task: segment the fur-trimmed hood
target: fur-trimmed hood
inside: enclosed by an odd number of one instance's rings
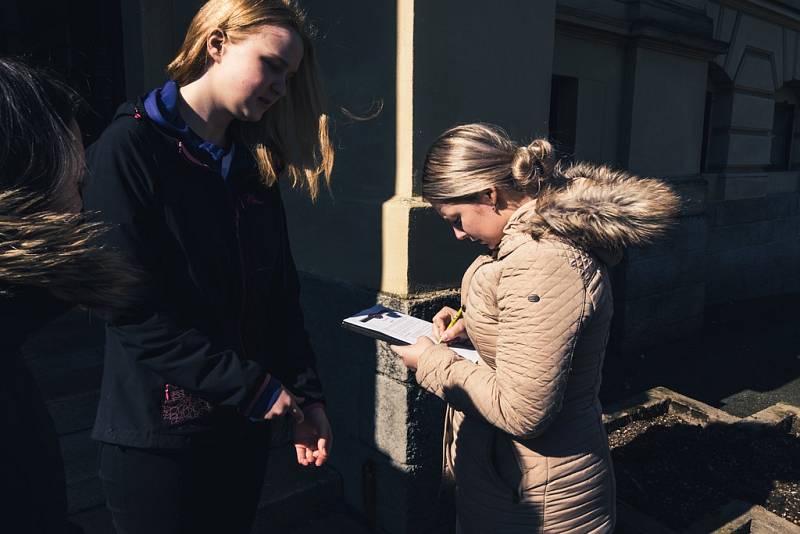
[[[614,263],[613,258],[619,258],[624,247],[644,245],[663,235],[673,222],[680,208],[680,200],[676,193],[661,180],[639,177],[603,166],[580,163],[563,170],[564,185],[545,191],[533,201],[521,207],[510,219],[499,248],[500,256],[511,243],[515,234],[530,234],[537,240],[548,237],[567,240],[582,248],[596,252],[606,263]]]
[[[106,230],[102,225],[86,221],[84,215],[36,210],[36,201],[16,191],[0,191],[0,294],[14,294],[14,286],[31,286],[47,289],[56,297],[65,301],[88,306],[102,311],[129,309],[136,301],[136,288],[141,275],[120,256],[107,249],[94,245],[96,238]]]

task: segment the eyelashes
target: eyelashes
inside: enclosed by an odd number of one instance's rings
[[[288,71],[287,68],[279,64],[275,61],[267,57],[262,57],[261,59],[264,64],[274,73],[280,75],[282,72],[287,83],[294,78],[297,73],[294,71]]]

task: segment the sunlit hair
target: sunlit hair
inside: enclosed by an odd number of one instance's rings
[[[67,86],[45,73],[13,60],[0,58],[0,297],[13,293],[18,286],[39,287],[68,302],[85,304],[103,312],[125,309],[136,302],[135,289],[140,275],[118,255],[96,245],[96,238],[107,229],[102,225],[88,221],[82,214],[69,212],[66,199],[75,196],[67,191],[76,187],[85,169],[82,146],[70,127],[82,105],[82,100]]]
[[[3,190],[15,189],[32,200],[25,205],[34,210],[61,210],[64,188],[76,187],[77,180],[84,172],[83,148],[70,127],[81,104],[81,99],[67,86],[44,72],[33,69],[18,61],[0,58],[0,186]]]
[[[476,196],[492,187],[511,194],[526,194],[535,197],[544,191],[563,182],[563,177],[556,162],[554,150],[550,142],[545,139],[537,139],[526,145],[520,145],[513,141],[501,127],[485,123],[475,123],[458,126],[447,130],[434,141],[428,151],[423,168],[422,181],[423,197],[430,202],[454,203],[472,201]]]
[[[321,174],[329,187],[334,157],[334,152],[329,136],[329,121],[319,80],[311,36],[305,21],[305,14],[293,0],[209,0],[199,11],[192,20],[183,43],[176,57],[167,67],[167,75],[182,87],[203,76],[209,63],[206,45],[208,37],[216,30],[221,30],[234,43],[263,25],[283,26],[295,30],[302,38],[304,54],[296,74],[288,80],[286,96],[278,100],[257,123],[238,122],[235,127],[243,142],[248,145],[255,157],[263,180],[268,185],[273,185],[284,172],[290,178],[293,186],[307,188],[312,199],[317,197],[319,190],[319,178]]]

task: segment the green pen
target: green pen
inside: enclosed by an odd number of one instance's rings
[[[449,324],[445,330],[445,331],[453,327],[457,322],[463,315],[463,304],[458,310],[455,316],[454,316]],[[440,337],[437,343],[442,343],[441,336]]]

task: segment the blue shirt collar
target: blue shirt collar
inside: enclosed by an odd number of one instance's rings
[[[144,107],[148,117],[161,127],[173,134],[195,151],[208,156],[208,162],[210,167],[220,173],[223,177],[227,178],[232,164],[233,156],[235,152],[235,143],[231,143],[228,149],[219,146],[203,139],[188,126],[180,115],[178,106],[179,98],[179,89],[176,82],[169,80],[161,87],[155,89],[146,95],[144,102]]]

